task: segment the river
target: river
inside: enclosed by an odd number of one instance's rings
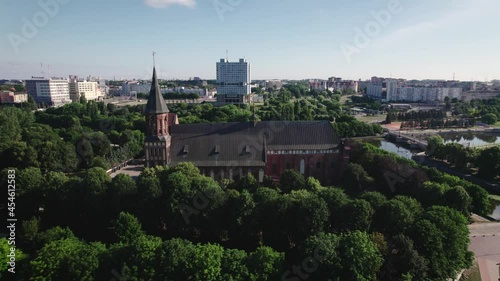
[[[459,143],[465,146],[475,147],[488,145],[493,144],[500,144],[500,135],[498,134],[472,133],[474,132],[465,133],[467,132],[461,132],[459,133],[451,133],[441,134],[445,144],[450,143]]]
[[[406,158],[411,159],[414,153],[417,153],[421,151],[411,150],[409,149],[394,143],[388,141],[384,139],[376,138],[372,139],[368,139],[362,140],[386,151],[398,154],[398,155]]]

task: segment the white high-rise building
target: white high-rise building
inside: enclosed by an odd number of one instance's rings
[[[395,79],[387,79],[386,83],[387,95],[386,100],[389,101],[393,100],[393,97],[397,95],[398,81]]]
[[[375,99],[381,99],[383,90],[382,85],[376,84],[369,84],[367,87],[367,96],[368,96]]]
[[[47,79],[43,77],[32,77],[32,79],[26,81],[26,89],[28,94],[32,96],[37,103],[43,103],[47,105],[53,106],[57,106],[65,104],[71,102],[69,90],[69,84],[68,79],[60,78],[51,78]]]
[[[99,88],[98,82],[81,81],[75,76],[70,76],[69,85],[70,97],[73,102],[79,102],[81,97],[85,97],[86,100],[96,100],[103,96]]]
[[[217,101],[220,103],[245,103],[247,95],[251,94],[251,85],[250,64],[243,59],[240,59],[239,62],[230,62],[226,59],[222,59],[217,64]]]
[[[462,88],[436,88],[414,87],[398,87],[396,93],[387,101],[395,101],[404,102],[402,101],[411,102],[443,102],[447,96],[451,99],[455,98],[460,99],[463,91]]]

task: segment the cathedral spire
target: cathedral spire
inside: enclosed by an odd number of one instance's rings
[[[168,113],[169,111],[165,101],[162,94],[161,93],[161,89],[159,85],[156,72],[156,68],[154,66],[153,71],[153,75],[151,89],[149,94],[148,101],[146,107],[146,113],[153,114],[159,114]]]

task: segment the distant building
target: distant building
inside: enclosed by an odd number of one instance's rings
[[[247,97],[251,92],[251,85],[250,64],[243,59],[240,59],[239,62],[230,62],[226,59],[222,59],[216,64],[217,78],[217,102],[221,104],[238,104],[247,102]]]
[[[265,82],[265,88],[267,89],[271,88],[272,89],[280,90],[283,86],[283,84],[282,80],[270,80]]]
[[[150,90],[152,85],[148,83],[149,84],[142,84],[138,81],[127,81],[122,84],[122,91],[121,95],[124,96],[129,96],[134,95],[138,93],[145,93],[143,94],[149,93]]]
[[[189,94],[196,94],[201,97],[208,96],[208,89],[198,88],[192,88],[180,87],[176,87],[174,88],[170,88],[163,90],[162,89],[162,93],[170,93]]]
[[[330,77],[327,82],[327,89],[333,92],[334,91],[341,91],[341,92],[345,91],[349,89],[357,93],[359,89],[358,88],[358,81],[348,80],[342,80],[342,78]]]
[[[120,96],[122,93],[122,87],[120,86],[116,87],[109,87],[108,92],[108,96],[114,97],[116,96]]]
[[[386,83],[387,95],[386,100],[388,101],[392,101],[394,100],[394,96],[396,96],[397,92],[398,85],[398,81],[395,79],[387,79]]]
[[[26,86],[27,94],[33,97],[34,101],[38,103],[43,103],[50,106],[58,106],[66,104],[71,102],[69,88],[69,84],[68,79],[62,78],[51,78],[47,79],[43,77],[32,77],[32,79],[26,80]]]
[[[69,76],[69,85],[70,97],[73,102],[79,102],[81,97],[84,97],[87,101],[93,100],[97,100],[104,97],[104,93],[100,91],[98,82],[91,82],[83,80],[79,80],[77,76]]]
[[[327,81],[321,80],[309,80],[309,90],[314,90],[319,92],[323,92],[323,91],[327,90]]]
[[[385,80],[385,78],[379,77],[373,76],[375,77],[371,77],[371,83],[374,84],[382,84]]]
[[[422,102],[443,102],[446,97],[452,99],[454,98],[461,99],[463,90],[460,88],[440,88],[418,87],[400,87],[396,89],[395,94],[392,94],[389,98],[389,92],[387,96],[387,101],[393,101]]]
[[[475,91],[471,92],[462,92],[460,100],[461,100],[465,102],[469,102],[472,100],[481,100],[490,99],[498,97],[500,98],[500,91]]]
[[[109,93],[109,86],[106,85],[106,80],[103,78],[99,77],[97,78],[88,76],[87,81],[96,82],[98,83],[98,88],[102,96],[107,97]]]
[[[17,93],[10,91],[0,91],[0,103],[5,104],[11,104],[27,102],[28,100],[28,95],[25,93]]]
[[[368,84],[367,89],[367,96],[368,96],[374,99],[381,99],[382,97],[382,95],[383,89],[381,84]]]

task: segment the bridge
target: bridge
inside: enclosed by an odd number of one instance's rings
[[[414,146],[418,148],[424,152],[428,145],[427,141],[419,139],[415,137],[409,136],[405,134],[402,134],[398,132],[390,132],[386,135],[393,138],[395,138],[397,143],[408,143],[412,146]]]

